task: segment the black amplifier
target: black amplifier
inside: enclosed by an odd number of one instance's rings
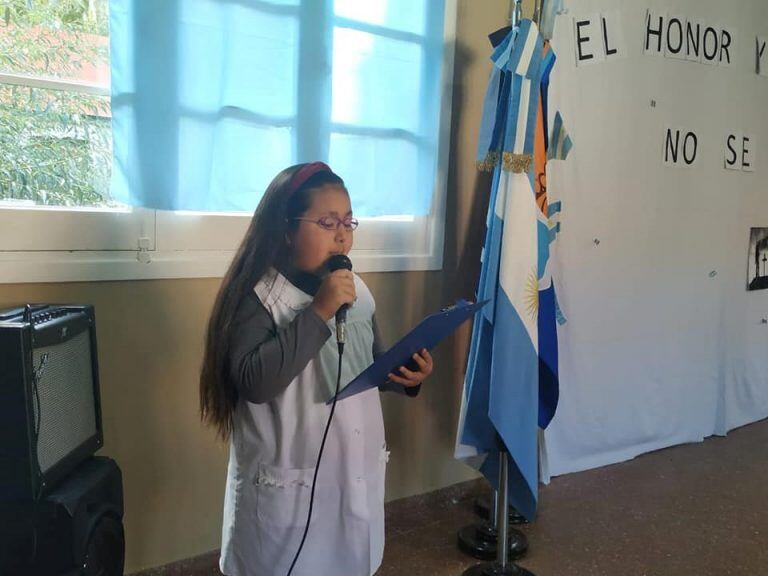
[[[0,503],[38,500],[87,458],[103,445],[94,311],[92,306],[46,305],[28,305],[23,307],[0,311]]]

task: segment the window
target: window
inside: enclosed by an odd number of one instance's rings
[[[152,213],[119,205],[109,195],[111,156],[107,0],[75,1],[14,0],[6,3],[0,21],[0,159],[0,249],[4,258],[2,280],[31,280],[26,271],[41,251],[95,251],[136,249],[137,241],[152,224]]]
[[[110,207],[109,186],[111,149],[109,131],[109,71],[106,2],[50,2],[16,0],[5,3],[0,30],[0,155],[4,160],[0,174],[0,199],[6,204]]]
[[[254,73],[259,82],[243,80],[243,89],[260,90],[260,99],[269,105],[269,114],[235,128],[230,134],[260,141],[265,152],[238,190],[262,191],[276,171],[302,158],[325,158],[346,181],[358,214],[400,189],[434,189],[430,204],[419,209],[407,193],[397,201],[403,212],[365,219],[356,234],[353,256],[358,271],[440,268],[441,264],[450,100],[447,96],[432,120],[419,115],[419,99],[427,97],[423,86],[436,86],[449,96],[456,1],[446,1],[445,16],[430,13],[436,3],[399,0],[348,0],[252,2],[252,12],[269,23],[277,43],[265,40],[262,49],[278,65],[279,76]],[[111,159],[107,0],[14,0],[0,22],[0,150],[13,160],[0,166],[0,282],[217,276],[223,273],[249,222],[251,212],[179,212],[133,208],[112,199],[110,188]],[[194,137],[197,118],[205,102],[184,101],[179,140]],[[317,65],[324,42],[333,45],[329,74],[306,72]],[[427,68],[422,63],[428,50],[444,51],[444,66]],[[220,159],[222,172],[238,164],[235,146]],[[178,82],[227,82],[226,78],[194,78],[194,65]],[[440,23],[439,43],[428,41],[430,21]],[[301,35],[294,51],[284,48],[292,35]],[[314,11],[324,11],[322,28],[307,25],[318,21]],[[178,57],[192,59],[203,56],[186,50]],[[432,143],[424,135],[435,135]]]

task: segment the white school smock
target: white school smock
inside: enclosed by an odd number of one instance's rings
[[[327,322],[334,335],[283,392],[267,403],[256,404],[240,399],[235,410],[225,495],[220,570],[227,576],[285,576],[301,539],[308,513],[312,481],[321,440],[330,409],[326,403],[335,389],[338,360],[334,318]],[[380,567],[384,545],[384,483],[387,458],[379,390],[371,389],[338,402],[327,438],[318,475],[311,522],[305,545],[294,569],[293,576],[370,576]],[[347,312],[347,341],[343,355],[342,386],[372,363],[374,300],[365,283],[355,274],[357,301]],[[280,329],[311,303],[313,298],[292,284],[273,268],[253,288],[261,301]]]

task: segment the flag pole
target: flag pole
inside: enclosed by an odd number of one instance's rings
[[[520,21],[522,18],[522,0],[511,0],[510,14],[510,18],[509,18],[511,25],[513,28],[519,25]]]
[[[545,24],[543,23],[544,15],[544,8],[547,0],[534,0],[534,12],[532,20],[541,28]]]
[[[499,448],[499,464],[497,497],[495,509],[496,515],[495,521],[497,532],[496,560],[475,565],[463,572],[462,576],[535,576],[532,572],[516,564],[509,559],[509,537],[510,533],[508,507],[508,484],[509,454],[500,436],[496,435]]]
[[[540,19],[543,7],[542,4],[543,4],[542,0],[534,0],[534,10],[532,20],[538,24],[540,23]]]
[[[499,454],[498,484],[495,503],[495,521],[497,532],[496,562],[488,562],[475,565],[464,571],[462,576],[535,576],[533,573],[508,560],[510,531],[508,505],[509,453],[498,431],[496,435]],[[513,29],[519,27],[522,17],[522,0],[511,0],[510,22]],[[540,4],[542,0],[535,0],[535,18],[539,19],[543,6]]]
[[[508,548],[509,520],[508,507],[509,503],[508,492],[509,454],[501,437],[497,435],[499,447],[499,465],[497,499],[496,522],[498,533],[497,558],[490,571],[487,567],[480,574],[504,576],[535,576],[531,572],[510,561],[508,557]]]
[[[483,519],[495,522],[498,496],[495,490],[491,490],[493,502],[491,507],[491,498],[488,494],[484,494],[477,497],[474,502],[474,510],[477,516]],[[509,507],[509,521],[511,525],[519,525],[528,524],[528,520],[510,504]]]
[[[498,484],[495,502],[495,508],[496,516],[495,521],[498,534],[497,543],[497,561],[489,566],[481,567],[479,574],[492,574],[500,576],[535,576],[531,572],[509,561],[508,556],[509,544],[508,540],[510,532],[508,507],[509,503],[508,494],[508,476],[509,454],[502,439],[497,432],[497,442],[499,446],[499,461]],[[519,26],[522,16],[522,0],[514,0],[514,4],[511,17],[511,24],[513,28]],[[540,0],[535,0],[536,9],[538,13]]]
[[[499,481],[497,493],[497,499],[496,522],[499,534],[497,550],[497,562],[501,569],[502,573],[506,573],[508,566],[508,547],[507,536],[509,529],[508,515],[507,511],[508,505],[508,453],[501,442],[502,446],[499,456]]]

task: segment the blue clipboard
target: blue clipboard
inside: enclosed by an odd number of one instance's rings
[[[395,372],[400,366],[407,365],[412,359],[413,354],[425,348],[430,350],[489,302],[487,300],[477,303],[473,303],[460,299],[456,304],[426,317],[410,332],[387,351],[379,356],[374,363],[362,372],[343,389],[338,395],[338,401],[371,388],[377,387],[387,382],[389,373]],[[333,403],[333,396],[327,403]]]

